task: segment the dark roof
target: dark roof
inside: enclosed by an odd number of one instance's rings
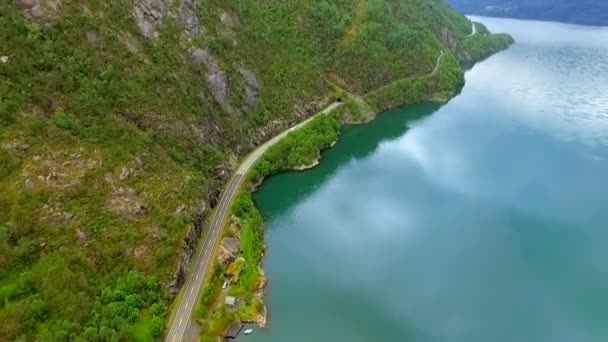
[[[242,323],[240,322],[238,322],[231,325],[226,332],[225,335],[226,338],[232,338],[232,339],[236,338],[243,328],[244,327]]]

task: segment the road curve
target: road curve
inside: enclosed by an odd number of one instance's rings
[[[444,51],[441,51],[436,60],[435,66],[434,66],[433,70],[429,73],[424,75],[407,78],[405,79],[413,79],[425,77],[431,77],[435,75],[439,70],[440,65],[441,61],[444,56]],[[371,91],[368,93],[360,97],[364,98],[368,96],[373,93],[376,93],[385,89],[391,86],[392,82],[381,87]]]
[[[211,224],[203,236],[203,246],[197,252],[188,278],[182,290],[182,295],[179,301],[177,310],[165,340],[169,342],[180,342],[185,340],[189,325],[194,323],[192,318],[197,304],[197,299],[202,288],[207,274],[211,266],[213,266],[214,250],[221,236],[223,224],[229,212],[230,205],[240,186],[246,174],[259,158],[271,147],[292,131],[299,129],[313,119],[317,115],[329,112],[343,103],[336,102],[331,104],[322,111],[295,126],[282,132],[253,151],[241,164],[234,175],[229,181],[221,196],[212,220]]]

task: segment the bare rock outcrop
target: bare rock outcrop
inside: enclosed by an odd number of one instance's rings
[[[82,149],[72,149],[70,150],[61,150],[41,155],[35,155],[30,158],[25,159],[21,175],[26,178],[29,178],[37,186],[43,186],[57,190],[63,190],[78,185],[87,172],[101,165],[101,161],[100,154],[96,151],[89,151]]]
[[[245,103],[249,110],[255,106],[260,89],[260,86],[256,76],[252,71],[242,68],[238,70],[240,74],[243,78],[245,85]]]
[[[212,94],[217,102],[219,103],[226,112],[231,113],[233,112],[228,100],[228,79],[227,74],[223,71],[219,69],[213,69],[207,73],[207,82]]]
[[[222,24],[228,27],[232,28],[236,27],[240,25],[239,17],[235,14],[237,13],[229,12],[223,12],[220,17],[220,20]]]
[[[75,234],[79,242],[84,243],[88,241],[90,237],[89,238],[89,233],[84,230],[78,228],[75,230]]]
[[[215,64],[217,67],[217,63],[215,59],[208,50],[200,48],[197,48],[193,50],[191,54],[191,58],[195,65],[204,65],[208,67]]]
[[[30,190],[33,190],[35,188],[35,184],[31,179],[27,178],[26,179],[24,183],[26,188]]]
[[[27,153],[30,148],[30,145],[25,143],[21,143],[17,140],[13,140],[13,141],[2,144],[2,148],[20,157],[24,157]]]
[[[180,0],[177,8],[177,12],[169,10],[171,3],[167,0],[136,0],[133,9],[133,15],[135,18],[138,26],[145,37],[150,39],[158,37],[158,28],[168,16],[176,19],[178,23],[183,25],[186,33],[192,36],[199,34],[203,31],[200,20],[197,14],[197,4],[198,0]]]
[[[229,102],[229,95],[228,91],[229,87],[229,82],[228,75],[220,67],[216,59],[207,49],[197,48],[191,52],[191,58],[195,65],[203,65],[207,68],[206,77],[207,85],[216,102],[222,107],[222,109],[228,113],[235,113]]]
[[[147,252],[148,250],[147,246],[143,245],[136,247],[133,251],[133,255],[138,258],[140,258],[144,256]]]
[[[221,25],[218,28],[218,34],[222,36],[227,42],[231,42],[231,44],[235,49],[238,45],[238,36],[235,31],[239,28],[241,23],[237,14],[230,11],[221,13],[219,20]]]
[[[136,22],[142,33],[147,38],[157,38],[158,36],[157,28],[161,25],[167,14],[167,0],[136,0],[134,5],[133,14],[136,20]]]
[[[441,30],[441,41],[446,45],[453,51],[457,50],[458,48],[458,40],[450,29],[444,26]]]
[[[134,189],[127,187],[126,188],[120,187],[115,190],[111,198],[106,203],[108,210],[117,216],[121,216],[129,218],[133,218],[146,214],[147,208]]]
[[[129,170],[125,165],[121,170],[119,177],[120,180],[124,180],[129,177],[130,172]]]
[[[452,31],[448,27],[443,27],[440,32],[440,39],[450,50],[454,52],[461,61],[467,61],[471,60],[471,56],[467,52],[462,50],[460,47],[458,39]]]
[[[61,0],[15,0],[16,7],[24,12],[26,16],[33,20],[40,21],[46,21],[51,19],[58,15],[61,9]]]
[[[179,10],[177,16],[178,21],[185,27],[187,33],[191,35],[196,35],[202,32],[202,29],[199,17],[197,16],[196,11],[197,0],[181,0],[179,4]]]

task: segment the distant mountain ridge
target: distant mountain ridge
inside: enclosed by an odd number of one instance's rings
[[[608,1],[602,0],[445,0],[451,5],[465,14],[471,14],[498,17],[503,17],[523,19],[531,19],[562,22],[587,25],[608,26]]]

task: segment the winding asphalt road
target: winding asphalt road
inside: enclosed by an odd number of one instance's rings
[[[202,239],[203,245],[197,252],[194,263],[182,291],[177,310],[165,340],[167,342],[181,342],[191,337],[186,334],[191,324],[196,324],[192,318],[197,304],[199,295],[210,267],[213,266],[213,259],[215,255],[215,248],[218,244],[221,236],[223,224],[229,212],[230,204],[248,171],[267,150],[291,132],[300,128],[305,125],[318,115],[330,112],[343,103],[335,101],[322,111],[293,127],[281,133],[257,148],[241,164],[235,174],[229,181],[222,194],[210,226],[206,231]],[[435,67],[429,75],[433,75],[437,73],[444,54],[443,50],[437,58]],[[472,29],[475,30],[475,24]]]
[[[334,102],[322,111],[276,136],[259,147],[246,158],[229,181],[222,194],[210,226],[203,237],[203,246],[198,251],[189,276],[182,290],[182,295],[179,300],[178,307],[165,341],[170,342],[181,342],[187,338],[186,333],[190,324],[195,324],[192,318],[197,304],[197,300],[204,283],[207,273],[213,264],[214,252],[221,236],[223,224],[229,212],[230,205],[242,182],[247,172],[264,153],[271,147],[292,131],[299,129],[320,114],[327,113],[339,106],[341,102]]]

